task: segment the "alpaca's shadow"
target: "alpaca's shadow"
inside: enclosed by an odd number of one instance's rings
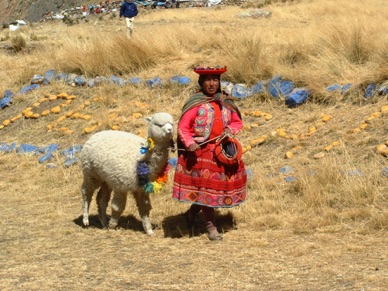
[[[133,215],[130,215],[126,216],[121,216],[118,223],[118,227],[121,228],[135,231],[144,232],[143,225],[142,227],[142,222],[134,216]],[[98,228],[103,229],[102,225],[99,219],[98,215],[90,215],[89,218],[89,227],[92,228]],[[83,222],[82,223],[83,218],[82,215],[77,218],[73,220],[75,224],[79,226],[84,227]],[[155,229],[157,225],[152,225],[153,229]],[[110,218],[109,215],[108,218]]]
[[[198,236],[202,234],[206,233],[205,223],[202,216],[202,213],[198,214],[196,218],[194,228],[192,229],[188,229],[187,222],[184,213],[178,215],[166,217],[163,221],[162,225],[163,227],[164,237],[175,238],[179,238],[187,236],[189,237]],[[235,220],[232,213],[229,211],[225,214],[221,214],[216,211],[215,222],[219,232],[225,233],[231,230],[236,228]]]

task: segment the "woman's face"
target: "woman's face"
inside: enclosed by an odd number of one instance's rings
[[[219,77],[218,75],[205,75],[202,84],[202,89],[204,94],[208,96],[212,96],[217,93],[218,90],[220,86],[220,82]]]

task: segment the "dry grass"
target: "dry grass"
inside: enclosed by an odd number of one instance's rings
[[[10,37],[10,41],[13,49],[17,52],[19,52],[26,48],[27,44],[27,40],[25,35],[23,33],[19,33]]]
[[[81,200],[79,190],[82,178],[79,164],[68,168],[63,166],[64,157],[58,154],[52,160],[59,168],[47,169],[34,155],[0,154],[0,199],[2,206],[0,228],[0,286],[2,290],[142,289],[147,290],[237,290],[385,290],[388,286],[387,252],[388,204],[387,196],[388,182],[381,172],[387,165],[387,158],[375,152],[375,147],[388,139],[388,117],[380,111],[388,102],[386,95],[367,100],[363,99],[361,88],[372,81],[385,81],[387,74],[387,8],[382,1],[317,1],[275,1],[264,7],[272,12],[272,17],[264,19],[241,18],[236,16],[253,8],[190,9],[142,11],[136,21],[134,37],[130,40],[125,37],[124,23],[116,18],[91,18],[88,22],[68,26],[61,22],[36,24],[27,31],[27,49],[19,53],[9,50],[10,35],[1,31],[0,72],[0,93],[8,89],[16,92],[29,83],[33,74],[42,74],[48,69],[84,75],[88,77],[117,75],[122,77],[161,78],[165,86],[151,90],[145,84],[120,87],[112,84],[90,87],[73,87],[58,81],[27,94],[14,96],[14,104],[1,112],[0,125],[47,96],[66,92],[77,97],[71,102],[61,99],[42,102],[32,109],[35,114],[62,104],[60,113],[34,119],[21,118],[0,130],[0,142],[46,146],[53,142],[65,147],[84,143],[89,136],[83,130],[97,125],[95,131],[117,126],[121,129],[144,135],[146,130],[145,119],[134,117],[139,113],[144,116],[160,111],[169,111],[178,121],[181,106],[196,87],[196,76],[190,67],[200,64],[226,64],[228,68],[224,81],[252,84],[260,80],[267,80],[276,74],[295,81],[300,86],[308,86],[314,93],[309,102],[294,109],[287,109],[283,99],[273,99],[265,93],[238,101],[247,128],[237,136],[244,146],[264,134],[268,139],[243,155],[250,173],[248,198],[245,204],[231,210],[218,210],[217,220],[225,235],[223,243],[209,243],[200,226],[196,237],[189,238],[182,214],[188,207],[171,200],[171,178],[160,195],[153,196],[152,220],[157,234],[152,238],[144,236],[134,202],[130,199],[117,231],[100,230],[95,203],[91,208],[92,228],[84,229],[80,226]],[[334,83],[350,83],[361,89],[350,94],[327,93],[325,87]],[[194,81],[189,87],[168,84],[168,79],[174,75],[187,75]],[[273,115],[267,122],[254,113],[259,111]],[[87,120],[71,117],[69,112],[92,116]],[[293,172],[283,173],[279,170],[286,166],[291,167]],[[287,160],[284,154],[293,150],[294,156]],[[331,150],[324,150],[334,142],[338,143]],[[323,116],[332,116],[329,121],[323,121]],[[323,152],[324,158],[313,158]],[[54,130],[46,130],[49,124]]]

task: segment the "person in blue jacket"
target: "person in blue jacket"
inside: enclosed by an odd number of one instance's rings
[[[138,11],[137,7],[135,3],[133,3],[133,0],[124,0],[124,2],[121,6],[120,11],[120,18],[124,17],[126,22],[126,28],[127,34],[129,38],[132,36],[134,25],[134,20],[137,15],[138,15]]]

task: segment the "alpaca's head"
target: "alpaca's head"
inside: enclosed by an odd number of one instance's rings
[[[148,137],[152,138],[155,142],[170,142],[173,138],[174,131],[173,126],[173,118],[169,113],[161,112],[160,113],[156,113],[150,117],[146,118],[149,122],[148,133]]]

